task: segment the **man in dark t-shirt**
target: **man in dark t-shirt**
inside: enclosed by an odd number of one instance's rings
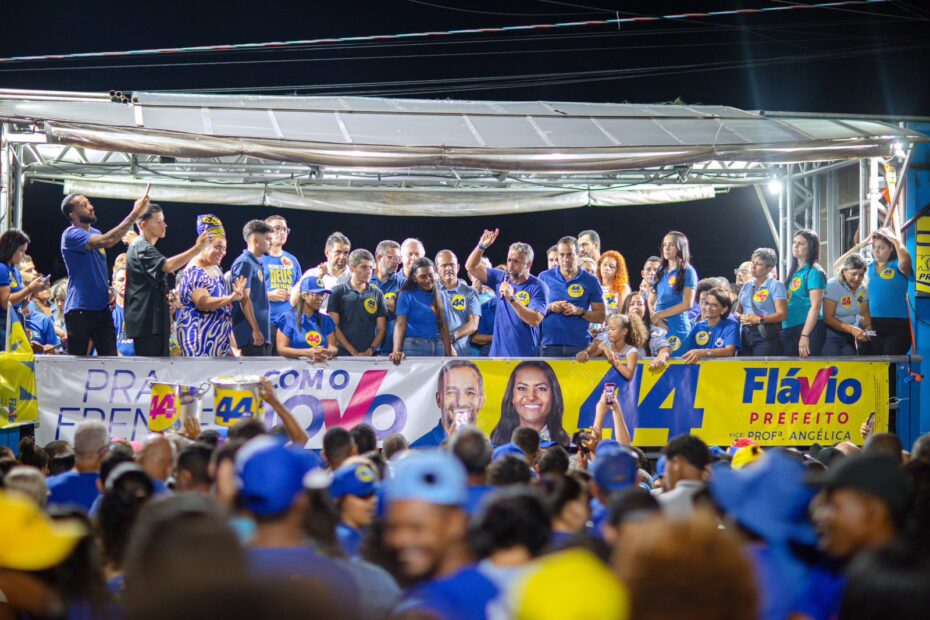
[[[338,342],[338,355],[372,356],[382,343],[387,330],[387,313],[383,293],[370,283],[375,259],[367,249],[356,249],[349,255],[348,266],[351,276],[349,282],[336,285],[333,289],[328,302],[328,313],[336,324],[336,338]]]
[[[140,236],[131,244],[127,253],[125,311],[126,336],[133,339],[136,356],[168,357],[169,353],[170,317],[167,296],[167,274],[176,271],[185,265],[207,246],[210,237],[206,231],[198,237],[197,244],[183,253],[168,259],[155,248],[157,241],[165,237],[167,228],[162,207],[151,203],[138,222]]]

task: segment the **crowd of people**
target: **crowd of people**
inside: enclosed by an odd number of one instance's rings
[[[792,239],[790,272],[779,275],[777,252],[760,247],[728,277],[698,277],[686,235],[672,230],[661,240],[660,255],[647,258],[634,289],[623,253],[602,249],[600,236],[594,229],[560,237],[546,252],[547,268],[536,267],[534,249],[524,242],[511,243],[504,263],[494,267],[487,257],[500,232],[486,229],[462,266],[454,250],[440,249],[431,260],[419,239],[381,240],[372,251],[356,247],[340,232],[329,234],[324,247],[325,262],[303,272],[297,257],[285,250],[290,232],[284,215],[249,221],[242,230],[246,248],[225,273],[222,265],[227,249],[226,229],[213,214],[198,217],[195,245],[175,256],[165,257],[156,246],[167,232],[164,210],[144,196],[118,226],[104,233],[95,228],[95,209],[85,195],[66,195],[60,209],[71,225],[62,234],[61,250],[69,277],[50,285],[28,254],[29,235],[13,228],[0,236],[0,319],[11,306],[24,322],[36,353],[204,357],[277,355],[323,361],[338,357],[388,356],[395,364],[420,356],[475,356],[577,358],[580,363],[601,355],[617,368],[632,369],[643,357],[659,368],[675,357],[691,363],[710,357],[902,355],[911,347],[906,290],[913,277],[911,258],[902,241],[889,229],[881,229],[863,239],[832,266],[832,278],[819,262],[820,240],[813,230],[799,230]],[[129,246],[109,271],[106,251],[122,242]],[[859,252],[868,247],[868,260]]]
[[[863,449],[847,442],[806,451],[763,448],[746,438],[719,448],[688,434],[670,439],[656,464],[621,435],[617,441],[587,434],[572,453],[521,426],[497,449],[475,426],[460,426],[439,449],[412,450],[400,433],[380,441],[370,425],[326,430],[321,454],[301,449],[307,438],[266,382],[263,394],[279,413],[284,424],[268,430],[257,420],[240,420],[224,437],[189,420],[179,433],[152,434],[143,444],[110,438],[105,422],[83,421],[76,426],[73,442],[55,441],[41,447],[24,437],[16,459],[7,448],[0,449],[0,617],[21,618],[410,618],[446,620],[521,619],[825,619],[921,618],[930,613],[930,436],[921,436],[908,454],[895,434],[867,435]]]

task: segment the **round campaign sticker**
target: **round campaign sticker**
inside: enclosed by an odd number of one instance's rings
[[[668,339],[669,344],[672,351],[676,351],[680,348],[681,344],[680,338],[676,336],[670,336]]]
[[[769,293],[767,289],[760,289],[754,294],[753,298],[756,303],[762,303],[766,301],[769,297]]]
[[[321,278],[317,278],[316,283],[317,288],[325,289],[325,285],[323,279]]]
[[[887,267],[881,271],[879,275],[882,279],[889,280],[895,278],[895,269]]]
[[[367,467],[358,467],[355,472],[358,480],[364,483],[370,483],[374,481],[374,475],[371,469]]]
[[[17,288],[20,286],[19,285],[16,280],[11,273],[10,276],[10,288]]]
[[[860,304],[863,302],[864,298],[864,293],[861,291],[859,291],[857,295],[857,300]]]
[[[521,305],[525,307],[529,305],[530,299],[530,294],[526,291],[520,291],[515,294],[515,298]]]
[[[843,308],[850,308],[852,303],[852,299],[851,296],[842,296],[840,302]]]
[[[669,285],[674,287],[677,282],[677,275],[669,275],[667,280]]]
[[[721,336],[715,340],[715,344],[714,342],[716,348],[722,348],[724,345],[724,340]]]
[[[291,268],[293,265],[292,261],[288,258],[286,256],[282,256],[280,260],[281,265],[285,267],[286,268]]]
[[[466,305],[465,297],[462,295],[456,295],[451,298],[450,304],[453,310],[457,311],[461,311],[465,309]]]
[[[575,298],[581,297],[584,293],[584,287],[579,284],[573,284],[568,287],[567,292],[570,297]]]
[[[308,331],[306,335],[306,340],[307,344],[311,347],[319,347],[322,343],[322,336],[319,332],[313,331]]]
[[[800,277],[796,277],[791,280],[790,287],[789,287],[791,291],[796,291],[800,289],[801,287],[802,281]]]
[[[384,295],[384,298],[387,303],[396,299],[397,295],[395,292],[389,292]]]
[[[707,344],[709,340],[709,333],[703,330],[698,332],[695,336],[695,340],[697,344],[703,346]]]
[[[370,314],[375,314],[377,310],[377,303],[376,299],[372,298],[366,298],[363,303],[365,310]]]

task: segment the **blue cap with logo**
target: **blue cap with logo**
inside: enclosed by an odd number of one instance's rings
[[[248,441],[239,451],[236,457],[236,467],[240,484],[240,495],[249,511],[257,515],[266,516],[281,515],[289,509],[298,495],[305,487],[305,477],[313,470],[322,467],[322,462],[313,452],[288,448],[278,439],[265,434]]]
[[[388,503],[406,500],[448,506],[465,506],[468,501],[467,476],[463,465],[454,456],[439,450],[429,450],[415,453],[397,463],[394,472],[394,476],[386,485],[385,497]]]
[[[495,448],[492,454],[492,462],[509,455],[516,456],[525,460],[526,456],[524,451],[514,443],[510,442],[502,445]]]
[[[301,293],[324,293],[328,294],[332,292],[328,289],[327,289],[321,277],[309,276],[300,281],[300,289]]]
[[[341,467],[334,473],[330,487],[330,495],[332,499],[338,499],[347,495],[352,495],[358,497],[368,497],[376,492],[379,487],[377,474],[368,463],[352,463]]]
[[[595,456],[599,455],[606,450],[615,449],[622,449],[622,444],[618,441],[614,439],[602,439],[597,445],[595,449]]]
[[[610,447],[597,454],[592,464],[591,473],[595,482],[608,493],[636,485],[639,466],[637,457],[630,451],[624,448]]]

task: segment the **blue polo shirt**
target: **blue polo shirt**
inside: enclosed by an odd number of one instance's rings
[[[47,478],[47,486],[49,493],[48,506],[78,506],[86,513],[90,509],[100,492],[97,486],[98,473],[81,473],[73,470]]]
[[[243,276],[246,280],[246,286],[250,292],[250,298],[257,323],[266,343],[270,341],[270,307],[264,281],[264,268],[262,262],[249,251],[245,249],[234,262],[231,269],[231,281],[235,282],[238,277]],[[232,330],[238,346],[242,347],[253,344],[252,330],[242,311],[241,303],[234,303],[232,307]]]
[[[328,336],[335,332],[335,323],[328,315],[318,312],[312,317],[307,314],[303,314],[301,326],[297,326],[296,312],[292,311],[289,315],[280,318],[276,324],[279,330],[290,339],[290,346],[297,349],[308,349],[328,345]]]
[[[373,275],[370,282],[372,286],[382,291],[385,303],[393,300],[396,302],[398,292],[405,278],[403,278],[403,274],[400,270],[383,282]],[[393,334],[396,317],[396,313],[388,311],[387,316],[387,330],[385,339],[378,351],[379,353],[388,354],[392,352],[393,348]]]
[[[684,288],[696,289],[698,280],[697,272],[693,267],[687,266],[683,273],[677,268],[667,273],[660,271],[655,276],[657,284],[656,289],[657,298],[656,305],[656,310],[661,311],[679,304],[683,301]],[[665,318],[665,323],[668,329],[668,338],[673,357],[680,357],[687,349],[683,346],[690,332],[690,322],[687,312]],[[679,276],[684,278],[684,286],[681,292],[675,292]]]
[[[355,559],[359,557],[359,550],[363,537],[363,532],[352,527],[340,521],[336,526],[336,532],[337,538],[343,550],[349,558]]]
[[[442,286],[441,290],[446,300],[446,320],[450,335],[466,323],[471,315],[481,317],[481,305],[476,291],[466,283],[459,281],[458,285],[452,289],[448,289]],[[452,342],[457,355],[462,357],[470,355],[469,335]]]
[[[397,298],[396,311],[396,317],[405,316],[407,320],[405,337],[410,337],[428,339],[439,339],[440,335],[436,315],[433,309],[434,293],[417,288],[412,291],[408,290],[402,291]]]
[[[54,329],[54,323],[51,318],[40,311],[34,309],[30,309],[24,321],[27,336],[31,342],[35,342],[42,345],[60,345],[60,340]]]
[[[93,227],[86,230],[72,225],[63,232],[61,242],[61,251],[67,270],[69,279],[64,310],[65,315],[72,310],[101,311],[107,309],[109,304],[109,283],[107,269],[106,253],[104,247],[89,251],[86,247],[92,236],[102,233]]]
[[[717,349],[732,345],[739,351],[741,347],[740,332],[740,327],[738,323],[721,318],[715,326],[710,326],[707,321],[700,321],[694,325],[690,333],[687,345],[687,350],[696,349]]]
[[[548,304],[558,301],[567,301],[587,312],[594,303],[604,303],[602,288],[596,277],[581,269],[571,280],[566,281],[558,266],[540,273],[539,279],[546,284],[549,290]],[[586,347],[591,340],[588,330],[590,323],[581,316],[568,317],[558,313],[548,313],[542,324],[542,346],[556,345]]]
[[[493,338],[490,353],[490,357],[535,357],[539,355],[540,327],[531,327],[520,318],[508,302],[500,298],[500,285],[506,280],[506,272],[492,268],[487,270],[488,278],[484,284],[495,291],[496,303]],[[521,284],[512,284],[517,303],[545,315],[549,297],[547,285],[537,277],[531,275]]]
[[[20,272],[16,266],[11,267],[5,263],[0,263],[0,287],[9,287],[11,294],[19,292],[22,288],[22,280]],[[0,325],[0,333],[4,332],[7,310],[7,306],[0,307],[0,321],[4,321],[4,325]],[[13,306],[17,310],[21,308],[21,303]],[[0,342],[0,350],[5,344]]]
[[[471,565],[447,577],[426,582],[413,589],[393,612],[398,615],[410,612],[422,611],[433,615],[439,620],[485,620],[488,616],[488,606],[499,594],[499,587],[473,565]]]
[[[283,290],[290,292],[291,288],[299,281],[302,272],[299,262],[295,256],[288,252],[284,251],[281,256],[264,255],[261,260],[263,269],[266,291]],[[276,318],[291,311],[292,307],[289,300],[275,302],[270,302],[270,313],[273,324]]]
[[[787,290],[783,282],[770,277],[759,287],[753,279],[745,283],[739,293],[738,298],[744,315],[770,316],[776,312],[775,301],[782,300],[787,300]],[[753,303],[758,310],[754,310]]]
[[[788,310],[787,319],[782,324],[785,329],[804,324],[811,307],[810,290],[824,289],[826,285],[826,278],[823,271],[810,265],[805,265],[794,273],[788,285]]]
[[[859,286],[856,291],[851,291],[845,283],[838,278],[831,278],[827,283],[824,293],[824,300],[832,300],[836,305],[834,318],[843,323],[856,326],[860,325],[860,317],[863,309],[867,309],[869,304],[869,296],[867,288],[863,285]],[[820,315],[823,319],[823,307]]]
[[[489,335],[493,337],[497,302],[495,296],[491,296],[481,303],[481,316],[476,334]],[[479,347],[476,345],[472,345],[472,354],[476,356],[488,356],[491,347],[490,343]]]
[[[869,295],[869,309],[871,318],[908,318],[907,303],[905,295],[908,290],[909,282],[914,280],[913,274],[906,277],[900,270],[898,260],[894,259],[879,271],[874,260],[869,262],[867,271]]]

